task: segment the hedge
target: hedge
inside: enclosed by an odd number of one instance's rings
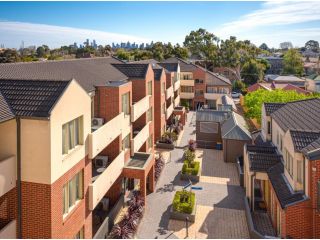
[[[182,169],[182,174],[197,175],[198,175],[200,167],[200,162],[196,161],[194,161],[190,163],[186,160],[185,159]]]
[[[173,201],[173,208],[175,211],[184,213],[191,214],[193,211],[195,204],[195,193],[186,191],[177,191],[175,194]]]

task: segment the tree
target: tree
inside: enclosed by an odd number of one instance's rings
[[[174,47],[173,51],[173,55],[179,58],[183,59],[187,59],[188,57],[188,49],[180,46],[181,45],[177,44]]]
[[[5,49],[4,51],[0,52],[0,63],[12,63],[20,61],[20,58],[17,51],[13,49]]]
[[[117,48],[116,54],[117,58],[121,59],[122,60],[130,60],[130,53],[121,48],[119,48],[118,50]]]
[[[309,41],[305,43],[305,48],[314,52],[318,52],[319,50],[319,42],[314,40],[309,40]]]
[[[41,58],[45,57],[46,51],[45,53],[45,48],[43,46],[39,46],[36,50],[36,53],[37,57]]]
[[[283,58],[283,74],[289,74],[302,76],[302,75],[304,71],[303,65],[302,58],[301,54],[295,49],[289,49],[285,54]]]
[[[250,85],[262,80],[266,69],[266,65],[262,62],[258,60],[254,59],[251,59],[245,63],[242,69],[241,75],[244,80],[244,81],[246,84]]]
[[[163,42],[156,42],[156,44],[155,42],[151,48],[151,50],[153,54],[153,58],[159,61],[162,61],[164,58],[164,47],[162,43]]]
[[[269,51],[269,48],[266,43],[262,43],[259,47],[261,49],[267,51]]]
[[[291,42],[284,42],[280,43],[280,48],[283,50],[287,50],[293,48],[293,46]]]
[[[206,61],[212,61],[216,58],[217,52],[217,47],[219,39],[213,34],[205,30],[205,29],[200,28],[196,31],[191,31],[190,34],[185,37],[184,45],[190,52],[192,54],[201,59],[203,59]]]

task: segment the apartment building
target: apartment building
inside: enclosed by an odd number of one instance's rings
[[[320,99],[301,100],[284,104],[274,103],[267,103],[263,104],[261,138],[264,140],[254,145],[247,145],[244,149],[244,181],[247,195],[252,212],[256,218],[265,211],[268,215],[274,230],[274,235],[283,238],[319,238],[320,236],[320,158],[320,121],[318,116],[320,116]]]
[[[47,238],[104,238],[110,229],[117,212],[133,189],[139,189],[143,196],[154,190],[154,112],[158,111],[154,102],[154,85],[155,74],[150,64],[125,64],[114,58],[100,58],[31,63],[0,64],[0,120],[1,136],[0,157],[1,173],[4,177],[0,182],[0,224],[0,237]]]
[[[188,106],[193,109],[197,109],[206,106],[211,109],[217,109],[217,100],[223,95],[227,94],[231,94],[232,85],[229,79],[219,74],[211,72],[201,67],[178,58],[175,57],[164,60],[163,63],[178,63],[180,66],[180,80],[181,90],[180,95],[181,105]]]

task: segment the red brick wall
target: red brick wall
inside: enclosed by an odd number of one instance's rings
[[[163,84],[164,83],[166,90],[166,78],[165,74],[162,74],[162,76],[159,81],[154,81],[155,96],[154,99],[154,141],[157,141],[161,136],[161,130],[165,125],[165,114],[162,114],[162,105],[166,102],[166,98],[164,93],[163,95],[161,92],[161,87]]]
[[[0,229],[12,220],[15,219],[16,219],[17,213],[17,201],[16,188],[13,188],[13,189],[9,191],[2,196],[0,198]]]
[[[320,160],[316,160],[314,161],[310,161],[311,165],[309,169],[310,183],[310,190],[311,204],[313,211],[313,218],[314,222],[313,225],[314,227],[313,238],[320,238],[320,210],[317,209],[317,203],[318,205],[317,198],[318,193],[317,190],[317,185],[320,180]]]
[[[199,68],[198,68],[194,71],[193,72],[193,78],[195,79],[199,79],[204,81],[203,84],[199,84],[195,83],[194,90],[196,93],[196,90],[203,90],[203,93],[207,92],[206,91],[206,86],[205,71]],[[201,102],[205,103],[205,100],[204,95],[200,96],[196,96],[196,94],[193,100],[193,108],[197,107],[196,106],[196,102]]]

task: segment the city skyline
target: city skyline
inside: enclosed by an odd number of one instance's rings
[[[71,44],[75,42],[80,42],[84,39],[94,39],[102,45],[124,42],[136,42],[137,44],[158,41],[182,44],[186,35],[191,31],[201,27],[213,33],[222,40],[234,36],[241,40],[249,40],[258,46],[264,42],[270,47],[279,47],[280,42],[291,41],[294,46],[302,47],[309,39],[320,40],[320,2],[302,2],[160,2],[37,2],[1,2],[0,6],[3,11],[0,21],[0,43],[8,47],[18,48],[24,40],[25,46],[45,44],[52,48]],[[47,15],[45,9],[49,9],[56,14]]]

